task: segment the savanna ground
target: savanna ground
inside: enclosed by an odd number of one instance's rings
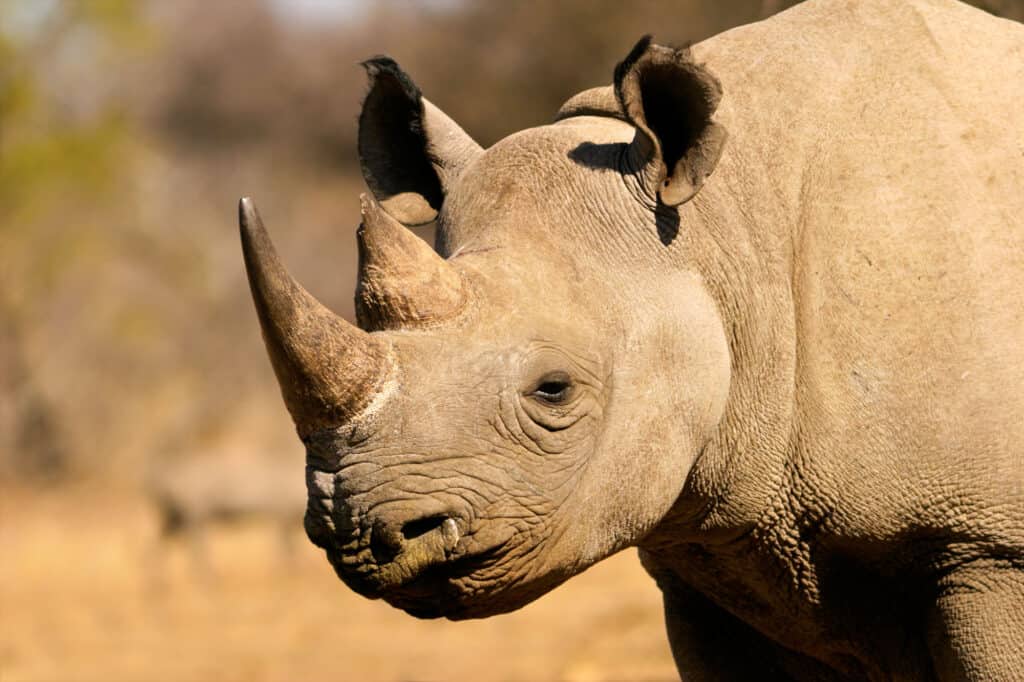
[[[320,553],[295,530],[294,553],[284,554],[275,530],[258,523],[215,527],[208,540],[210,573],[203,573],[186,543],[156,544],[156,515],[146,499],[129,490],[113,492],[79,487],[56,490],[5,489],[0,500],[0,677],[4,682],[129,680],[220,681],[301,680],[676,680],[662,624],[659,593],[631,550],[611,558],[519,612],[491,619],[458,623],[416,620],[379,602],[367,601],[344,588]]]

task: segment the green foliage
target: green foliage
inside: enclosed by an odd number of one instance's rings
[[[18,209],[46,198],[56,187],[73,186],[79,192],[100,195],[110,187],[112,178],[117,172],[116,159],[119,145],[124,135],[123,121],[118,115],[108,115],[89,126],[78,129],[56,129],[38,135],[26,134],[5,145],[0,163],[0,209],[6,213],[16,213]],[[6,229],[15,229],[9,223]]]
[[[75,114],[76,96],[93,95],[87,88],[67,89],[59,87],[62,68],[70,64],[79,70],[99,72],[114,60],[135,53],[146,40],[138,15],[138,3],[133,0],[71,0],[51,3],[0,3],[0,321],[0,348],[4,349],[0,390],[15,408],[7,413],[14,423],[0,424],[0,470],[56,474],[64,467],[67,453],[61,428],[62,420],[35,368],[45,355],[34,341],[40,334],[39,320],[52,314],[56,299],[77,287],[80,298],[89,294],[73,277],[76,270],[95,268],[109,251],[113,235],[108,230],[96,229],[96,218],[114,199],[114,189],[124,183],[125,147],[131,133],[121,103],[112,98],[96,97],[84,114]]]
[[[132,0],[86,0],[57,3],[33,20],[32,26],[15,34],[3,34],[3,26],[19,25],[3,15],[14,11],[10,5],[0,6],[0,215],[5,231],[17,229],[17,212],[39,201],[49,201],[55,192],[67,187],[98,195],[110,186],[117,167],[116,162],[120,142],[126,134],[124,119],[116,102],[101,102],[94,114],[85,120],[69,122],[60,112],[59,93],[46,92],[43,86],[55,52],[59,55],[63,42],[73,37],[81,44],[87,34],[94,38],[93,44],[109,49],[111,45],[137,46],[144,32],[137,28],[137,3]],[[91,51],[78,48],[76,57],[98,61],[104,59],[103,50],[95,48]]]

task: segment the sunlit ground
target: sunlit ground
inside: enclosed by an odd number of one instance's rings
[[[145,499],[136,495],[84,489],[46,491],[0,490],[0,678],[5,682],[29,680],[277,680],[325,679],[351,680],[676,680],[663,630],[659,594],[632,551],[613,557],[523,610],[506,616],[473,622],[418,621],[379,602],[371,602],[352,594],[336,579],[327,563],[296,527],[292,555],[283,552],[278,533],[256,523],[215,528],[208,541],[210,571],[204,572],[186,542],[162,546],[156,542],[156,516]]]

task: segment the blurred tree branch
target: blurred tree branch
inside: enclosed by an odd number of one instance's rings
[[[271,422],[287,436],[287,419],[244,421],[258,396],[279,410],[273,379],[263,355],[237,252],[233,205],[241,193],[256,193],[286,256],[312,290],[340,311],[350,311],[355,264],[353,235],[361,186],[355,152],[356,118],[366,82],[358,61],[381,52],[397,57],[426,94],[486,146],[520,128],[547,123],[564,99],[584,88],[609,83],[613,67],[639,36],[648,33],[671,45],[697,40],[788,8],[793,0],[582,0],[450,1],[366,0],[361,10],[326,21],[302,22],[270,0],[50,0],[43,2],[0,0],[0,472],[111,471],[164,450],[232,431],[255,442],[251,422]],[[975,0],[976,5],[1005,17],[1024,19],[1024,0]]]
[[[120,143],[125,134],[123,119],[112,105],[84,121],[71,121],[48,87],[47,79],[57,60],[69,58],[56,48],[91,37],[105,43],[111,35],[125,40],[136,24],[136,4],[127,0],[99,0],[57,3],[50,6],[0,5],[0,319],[4,320],[0,335],[3,372],[0,390],[12,397],[10,410],[3,415],[5,439],[0,445],[0,470],[53,475],[62,473],[67,463],[67,452],[57,410],[35,375],[36,358],[46,354],[33,343],[39,315],[47,309],[48,300],[77,259],[90,252],[87,233],[64,230],[68,212],[63,200],[90,199],[103,195],[116,181]],[[13,16],[31,11],[29,27]],[[94,231],[92,239],[104,242],[108,235]],[[18,25],[20,31],[3,30]]]

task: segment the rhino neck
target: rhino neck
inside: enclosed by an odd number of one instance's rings
[[[748,532],[770,506],[771,500],[780,495],[796,429],[794,383],[796,368],[796,323],[792,291],[794,241],[788,226],[798,224],[790,205],[774,196],[753,196],[758,164],[737,152],[724,159],[722,166],[688,210],[684,207],[681,228],[703,236],[698,247],[677,254],[676,266],[696,269],[704,280],[722,318],[731,356],[731,378],[728,402],[720,425],[695,461],[682,492],[671,512],[643,544],[652,548],[694,542],[727,542]],[[748,207],[757,206],[756,215]]]

